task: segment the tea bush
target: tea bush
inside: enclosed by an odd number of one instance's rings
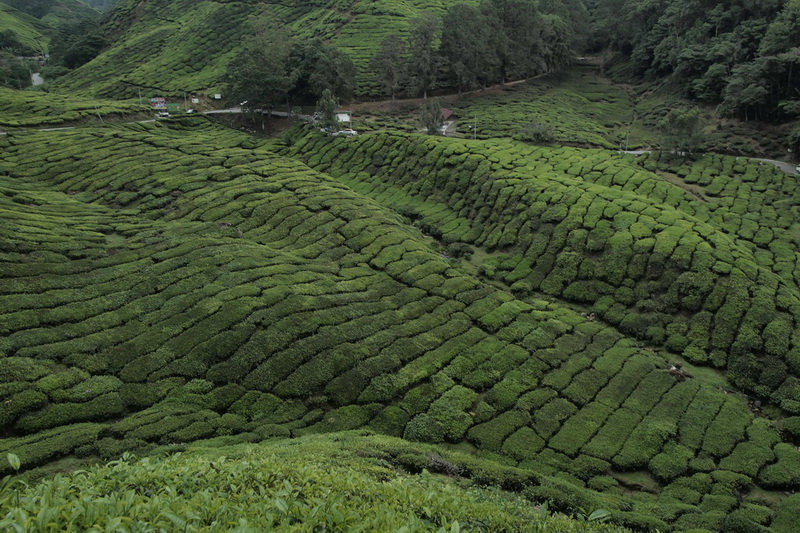
[[[731,392],[726,378],[791,410],[800,395],[793,355],[797,339],[782,339],[800,312],[793,280],[759,262],[748,241],[687,210],[697,204],[692,195],[626,157],[590,150],[536,148],[507,141],[473,142],[392,134],[340,139],[294,130],[282,141],[262,141],[218,127],[201,117],[175,121],[55,132],[13,131],[0,151],[0,276],[0,413],[5,421],[1,450],[18,454],[26,471],[74,455],[112,457],[128,449],[182,448],[200,438],[229,443],[367,427],[416,440],[447,443],[472,455],[430,451],[441,459],[432,460],[416,443],[391,457],[400,464],[446,471],[452,463],[476,481],[534,493],[571,512],[601,507],[636,527],[718,527],[726,516],[751,504],[738,496],[749,485],[793,490],[799,484],[792,446],[769,419],[757,419],[743,395]],[[441,253],[456,241],[473,247],[472,259],[455,262]],[[615,475],[631,489],[609,494],[594,490],[609,483],[591,479]],[[682,359],[691,378],[681,381],[669,374],[669,363]],[[373,165],[376,153],[397,167]]]

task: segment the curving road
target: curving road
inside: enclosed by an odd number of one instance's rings
[[[751,157],[746,159],[772,164],[778,168],[791,175],[800,175],[800,165],[797,165],[782,161]],[[618,151],[621,153],[637,156],[642,154],[655,152],[652,150],[635,150],[633,151]],[[742,158],[747,156],[738,156]]]

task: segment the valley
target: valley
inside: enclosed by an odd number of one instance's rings
[[[396,99],[382,96],[373,58],[388,33],[415,34],[420,13],[455,13],[452,3],[376,3],[143,2],[123,0],[101,18],[108,45],[89,61],[31,90],[0,86],[0,489],[0,529],[31,531],[591,531],[794,532],[800,503],[800,182],[785,148],[793,121],[732,119],[670,87],[675,79],[619,79],[639,59],[609,58],[609,49],[483,92],[446,84],[445,69],[424,99],[408,84]],[[173,95],[227,91],[229,63],[241,53],[242,29],[255,12],[285,18],[294,31],[340,47],[356,67],[359,100],[332,108],[351,112],[355,135],[331,135],[319,122],[267,116],[249,100],[202,102],[200,111],[235,107],[237,114],[174,113],[159,120],[140,94],[145,87]],[[45,43],[53,31],[39,21],[64,13],[68,2],[25,14],[3,0],[0,24],[26,20],[24,35]],[[543,36],[562,22],[600,16],[595,2],[542,2]],[[317,79],[299,74],[277,100],[265,96],[262,109],[296,109]],[[449,135],[429,135],[424,110],[448,107]],[[327,48],[301,48],[303,65],[317,52],[323,65]],[[689,152],[670,147],[681,137],[696,139]],[[316,104],[324,122],[324,95]]]

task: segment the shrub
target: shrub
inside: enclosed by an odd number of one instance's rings
[[[428,413],[422,413],[413,418],[406,427],[403,437],[408,440],[424,442],[437,443],[443,442],[445,438],[446,432],[444,424]]]

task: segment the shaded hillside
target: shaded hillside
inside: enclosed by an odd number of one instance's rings
[[[103,11],[109,10],[121,0],[81,0],[83,1],[91,6],[96,9]]]
[[[297,134],[285,144],[264,144],[194,119],[182,122],[48,133],[14,133],[0,140],[0,208],[4,214],[0,298],[0,418],[4,432],[0,452],[17,452],[26,469],[68,455],[116,457],[123,451],[226,435],[249,441],[367,427],[411,440],[452,444],[520,469],[509,474],[509,486],[565,510],[611,509],[616,522],[637,527],[718,530],[730,520],[753,527],[770,525],[784,497],[774,490],[795,491],[800,483],[799,418],[780,418],[800,411],[797,359],[798,284],[793,272],[763,266],[761,247],[742,225],[727,227],[738,207],[724,213],[725,186],[715,213],[697,208],[695,196],[628,159],[597,151],[538,149],[501,140],[482,143],[387,134],[337,140],[318,134]],[[766,199],[760,216],[767,221],[788,192],[776,174],[755,174],[751,204]],[[755,415],[746,398],[706,364],[726,369],[735,382],[780,404],[786,411],[766,410],[777,420]],[[477,246],[472,262],[456,260],[408,221],[446,243]],[[682,382],[670,375],[663,347],[683,354],[693,378]],[[751,170],[721,163],[720,180],[750,183]],[[776,231],[767,243],[778,251],[785,236]],[[790,531],[776,518],[774,531]]]
[[[179,95],[184,92],[220,87],[220,81],[228,63],[238,50],[248,30],[248,21],[257,14],[262,13],[286,21],[297,37],[316,37],[328,40],[351,57],[359,71],[359,84],[363,90],[369,90],[374,83],[366,71],[368,61],[378,48],[383,37],[393,32],[406,33],[409,19],[426,9],[440,14],[457,0],[434,0],[423,2],[399,2],[384,0],[377,2],[322,2],[298,4],[286,4],[263,2],[232,2],[181,0],[158,0],[147,2],[128,0],[122,2],[111,12],[107,28],[110,37],[114,39],[113,45],[96,59],[59,82],[61,89],[114,97],[134,97],[138,86],[154,89],[168,95]]]
[[[4,3],[0,3],[0,38],[2,42],[0,48],[22,55],[33,55],[47,49],[48,37],[44,36],[48,28],[43,22]]]
[[[49,28],[54,28],[60,24],[71,24],[94,15],[98,12],[80,0],[0,0],[1,3],[16,9],[40,21]]]
[[[685,95],[698,100],[720,104],[719,115],[753,120],[784,121],[800,117],[800,101],[796,91],[800,44],[800,3],[796,0],[731,1],[659,0],[644,3],[634,0],[586,0],[591,11],[597,47],[609,47],[620,52],[628,59],[636,74],[651,77],[670,77],[677,82]]]

